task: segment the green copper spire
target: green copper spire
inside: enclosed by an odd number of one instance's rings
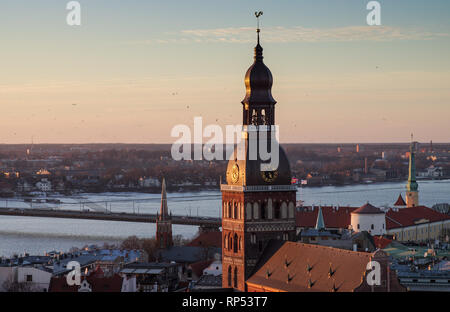
[[[325,229],[325,225],[323,216],[321,207],[319,207],[319,210],[317,219],[315,229],[320,230]]]
[[[415,153],[415,142],[411,141],[410,149],[409,164],[409,174],[407,186],[407,191],[413,192],[418,191],[418,184],[416,181],[416,174]]]

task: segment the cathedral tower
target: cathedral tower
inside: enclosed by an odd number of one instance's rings
[[[277,168],[273,168],[269,171],[261,171],[261,165],[268,162],[261,159],[259,151],[263,145],[268,144],[271,139],[270,132],[274,131],[275,119],[275,101],[272,96],[271,91],[273,80],[271,72],[263,61],[263,49],[260,44],[259,35],[260,31],[258,26],[257,33],[257,44],[255,48],[254,62],[247,71],[245,77],[246,95],[242,102],[243,108],[243,129],[242,133],[243,147],[243,157],[238,157],[238,147],[234,151],[233,156],[228,163],[226,175],[226,183],[221,185],[222,197],[222,249],[223,287],[246,291],[245,281],[249,277],[268,242],[273,239],[294,241],[295,237],[295,218],[296,186],[291,184],[291,173],[289,163],[284,150],[277,144],[279,159]],[[266,131],[266,141],[259,139],[262,131]],[[251,150],[256,146],[256,156]],[[252,142],[254,136],[259,138]]]
[[[172,226],[171,215],[169,215],[168,210],[167,200],[165,179],[163,177],[162,186],[161,203],[160,212],[157,216],[156,221],[156,236],[157,244],[158,248],[165,249],[169,248],[173,246],[172,233]]]
[[[416,180],[416,169],[415,160],[416,146],[417,142],[415,142],[411,141],[410,149],[409,162],[409,173],[407,185],[406,198],[406,203],[408,208],[413,207],[419,206],[418,184]]]

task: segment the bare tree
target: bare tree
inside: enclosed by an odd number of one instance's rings
[[[31,292],[36,291],[32,283],[26,282],[17,282],[14,277],[11,273],[8,278],[4,281],[2,285],[4,290],[7,292]]]
[[[136,236],[130,236],[122,242],[121,247],[121,249],[133,250],[134,249],[141,249],[142,247],[142,245],[140,239]]]

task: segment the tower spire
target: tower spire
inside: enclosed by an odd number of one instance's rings
[[[263,12],[261,11],[257,12],[255,12],[255,15],[257,19],[257,43],[259,46],[260,42],[260,28],[259,17],[263,15]]]
[[[163,219],[163,220],[167,218],[168,216],[168,209],[167,202],[166,187],[165,178],[163,178],[162,185],[161,202],[160,213],[159,217]]]
[[[413,141],[413,134],[411,134],[410,152],[409,159],[409,165],[408,180],[406,188],[407,188],[407,195],[406,197],[407,207],[411,207],[418,206],[418,184],[416,180],[416,167],[415,160],[416,146],[416,142]]]
[[[157,246],[160,248],[168,248],[173,245],[172,232],[172,228],[171,215],[169,215],[168,210],[167,199],[165,178],[163,178],[162,182],[161,203],[160,212],[157,217],[156,222],[156,234]]]
[[[319,209],[316,224],[315,229],[318,230],[323,230],[325,227],[324,219],[323,216],[322,209],[319,205]]]

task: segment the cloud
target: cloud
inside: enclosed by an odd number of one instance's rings
[[[376,41],[380,42],[404,40],[431,40],[444,37],[449,37],[450,33],[439,33],[416,29],[401,28],[388,26],[352,26],[332,28],[308,28],[300,26],[288,27],[277,26],[279,27],[268,27],[263,29],[262,34],[264,42],[279,43],[306,42],[341,42],[364,41]],[[196,42],[198,43],[211,42],[240,43],[250,43],[255,41],[255,31],[253,27],[229,27],[231,28],[201,29],[184,30],[178,33],[172,34],[168,34],[164,39],[146,40],[131,42],[135,44],[170,43]]]

